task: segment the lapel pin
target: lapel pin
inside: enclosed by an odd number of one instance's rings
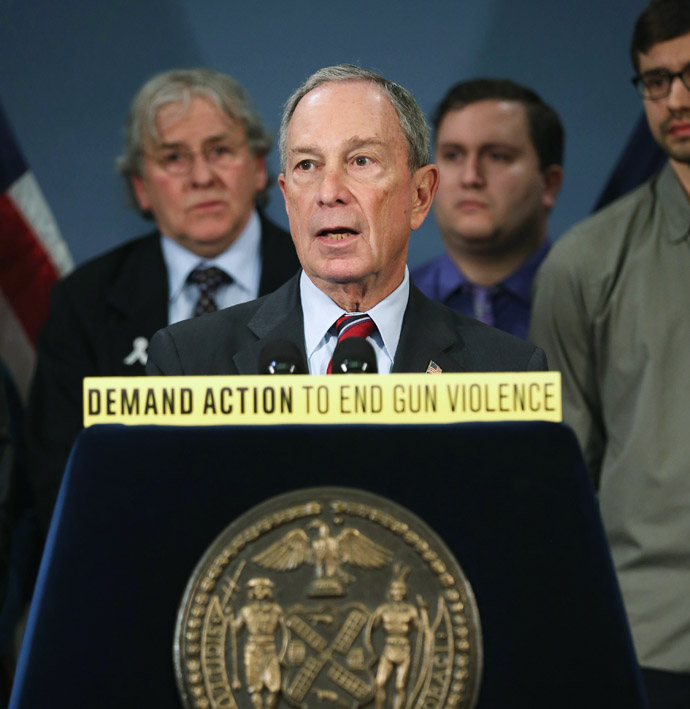
[[[130,354],[124,358],[123,363],[131,366],[138,362],[146,366],[147,358],[148,339],[140,336],[135,338],[133,341],[133,348]]]
[[[431,359],[427,367],[426,372],[427,373],[435,374],[442,373],[442,368],[432,360]]]

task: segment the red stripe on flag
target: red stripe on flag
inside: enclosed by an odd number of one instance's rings
[[[40,329],[47,318],[50,292],[58,277],[56,269],[41,243],[7,194],[2,194],[0,198],[0,223],[2,230],[0,241],[0,287],[26,332],[30,340],[35,344]]]

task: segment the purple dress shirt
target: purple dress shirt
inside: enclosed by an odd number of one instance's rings
[[[454,263],[447,253],[426,264],[411,271],[411,276],[414,283],[425,295],[463,313],[489,323],[498,328],[523,339],[527,339],[531,308],[531,294],[533,281],[539,266],[545,257],[551,245],[548,239],[524,264],[501,282],[491,287],[488,296],[490,310],[486,306],[486,293],[470,282]]]

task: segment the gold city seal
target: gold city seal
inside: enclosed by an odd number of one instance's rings
[[[190,709],[232,708],[317,707],[420,709],[474,707],[478,695],[482,658],[481,631],[476,603],[469,583],[447,547],[424,522],[409,511],[387,499],[360,490],[324,487],[297,491],[270,499],[235,520],[211,545],[190,577],[178,614],[174,645],[176,678],[184,706]]]

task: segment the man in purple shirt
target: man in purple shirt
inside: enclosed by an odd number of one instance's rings
[[[496,79],[477,79],[456,84],[447,93],[433,116],[436,159],[440,172],[440,184],[434,203],[434,213],[446,250],[442,256],[412,271],[413,281],[426,295],[451,307],[519,337],[526,338],[529,325],[532,283],[537,269],[549,249],[547,222],[562,183],[564,132],[559,116],[534,91],[508,80]]]

